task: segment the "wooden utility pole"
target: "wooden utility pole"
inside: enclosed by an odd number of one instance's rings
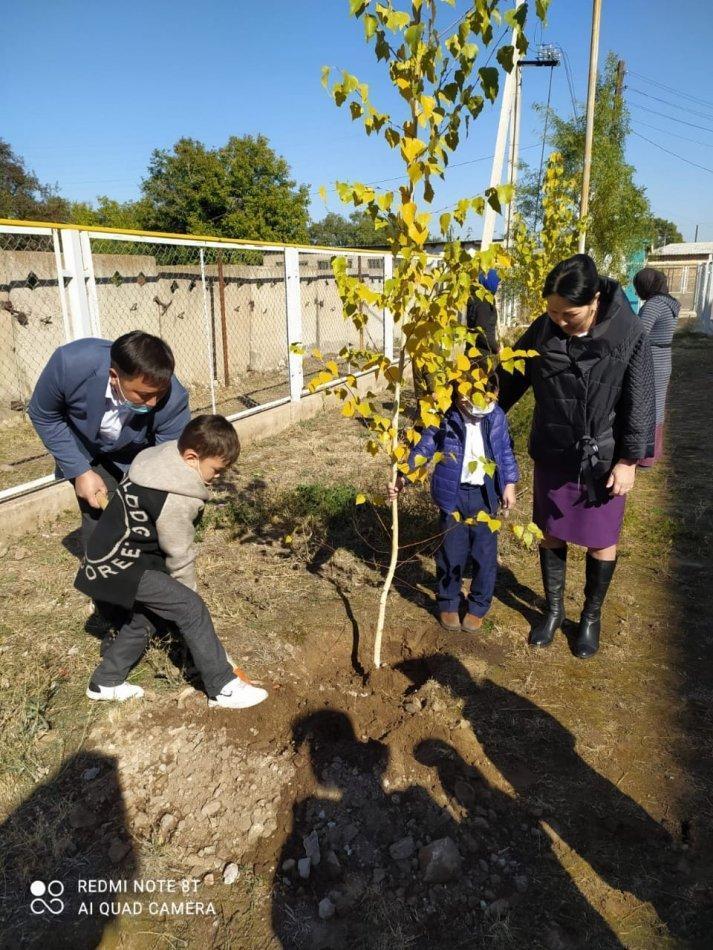
[[[508,129],[513,111],[512,107],[518,72],[518,65],[519,54],[516,47],[516,32],[513,30],[512,45],[515,50],[513,58],[513,67],[506,77],[502,94],[501,107],[490,179],[489,187],[496,187],[501,184]],[[481,250],[486,250],[492,243],[494,232],[496,211],[486,202],[483,220],[483,228],[481,244]],[[516,7],[520,7],[525,0],[516,0]]]
[[[583,176],[580,209],[580,218],[584,218],[588,214],[592,151],[594,134],[594,117],[597,77],[598,56],[602,0],[593,0],[593,8],[590,50],[587,105]],[[586,232],[582,230],[579,237],[579,252],[584,253],[586,245]]]
[[[622,98],[624,81],[626,70],[626,66],[624,61],[620,59],[617,64],[617,68],[615,88],[615,100],[618,106],[620,103]]]

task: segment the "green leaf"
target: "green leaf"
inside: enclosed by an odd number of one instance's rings
[[[485,94],[488,99],[493,102],[497,99],[499,87],[499,74],[497,68],[493,67],[483,67],[478,70],[482,87]]]
[[[497,53],[497,59],[501,66],[509,73],[512,71],[514,63],[514,47],[511,45],[507,45],[500,48]]]
[[[546,22],[548,9],[550,4],[551,0],[536,0],[536,14],[541,21]]]
[[[413,53],[415,52],[424,30],[424,23],[414,23],[406,29],[404,36]]]

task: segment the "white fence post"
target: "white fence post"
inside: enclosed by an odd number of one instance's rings
[[[99,309],[95,278],[93,257],[90,238],[86,231],[80,231],[79,235],[85,279],[85,287],[93,331],[96,336],[101,336],[101,317]]]
[[[208,362],[208,371],[212,413],[216,415],[215,380],[215,371],[214,356],[212,342],[212,333],[210,311],[206,278],[204,249],[200,248],[199,253],[202,289],[204,317],[204,324]]]
[[[80,232],[70,229],[62,229],[60,234],[63,262],[63,269],[59,279],[69,278],[67,292],[72,338],[77,339],[101,334],[98,322],[98,313],[90,303],[88,283],[91,282],[94,301],[96,301],[96,291],[94,283],[93,268],[85,263]]]
[[[53,228],[52,233],[53,248],[55,257],[55,264],[57,273],[58,287],[58,292],[62,316],[64,336],[64,342],[68,342],[73,338],[71,330],[70,319],[65,283],[64,265],[63,265],[59,231]]]
[[[293,343],[302,343],[302,320],[299,263],[299,249],[287,246],[284,251],[286,311],[290,397],[292,401],[300,401],[304,384],[303,371],[303,358],[289,349]]]
[[[393,361],[394,355],[394,324],[392,312],[385,308],[383,312],[383,348],[384,354],[389,361]],[[393,255],[386,255],[384,258],[384,284],[393,277]]]

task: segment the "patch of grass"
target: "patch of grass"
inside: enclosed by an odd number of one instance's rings
[[[33,677],[16,679],[15,684],[0,691],[0,734],[4,738],[0,747],[0,772],[8,776],[25,776],[35,782],[47,772],[36,749],[36,741],[51,729],[50,706],[59,688],[60,683],[56,672],[44,669],[34,671]]]

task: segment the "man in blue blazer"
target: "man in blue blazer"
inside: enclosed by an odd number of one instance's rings
[[[170,347],[161,338],[139,331],[131,331],[113,342],[91,338],[81,339],[58,348],[51,357],[38,380],[29,407],[28,414],[40,438],[55,460],[58,474],[72,480],[82,515],[82,542],[84,548],[105,503],[138,453],[146,447],[177,439],[190,419],[187,393],[174,374],[175,361]]]

